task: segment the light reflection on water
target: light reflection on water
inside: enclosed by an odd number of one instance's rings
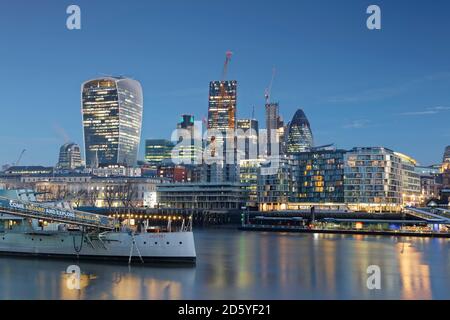
[[[445,239],[380,237],[357,235],[353,236],[324,234],[286,234],[212,229],[195,231],[198,259],[196,267],[173,267],[155,266],[147,267],[85,262],[78,263],[82,272],[81,290],[69,290],[66,284],[67,276],[65,272],[68,265],[77,263],[68,261],[0,257],[0,299],[450,299],[450,279],[449,240]],[[379,265],[382,273],[382,290],[368,290],[366,286],[367,275],[366,270],[369,265]]]

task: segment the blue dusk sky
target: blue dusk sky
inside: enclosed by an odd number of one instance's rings
[[[347,149],[357,146],[384,146],[409,155],[425,165],[440,162],[445,146],[450,144],[450,1],[400,0],[391,1],[337,0],[322,1],[248,0],[147,0],[108,1],[18,0],[1,0],[0,5],[0,89],[1,93],[0,164],[15,162],[22,149],[27,149],[21,164],[52,165],[56,164],[60,145],[69,140],[83,145],[80,105],[80,86],[83,81],[105,75],[125,75],[140,81],[144,91],[144,114],[140,158],[143,158],[143,143],[146,138],[168,138],[182,114],[192,114],[199,120],[207,115],[209,80],[220,80],[226,50],[234,52],[227,77],[238,81],[238,118],[250,117],[254,106],[256,116],[264,128],[264,91],[270,81],[273,67],[277,70],[271,97],[280,103],[281,115],[288,122],[298,108],[302,108],[310,120],[316,145],[335,143],[337,147]],[[380,5],[382,15],[382,30],[368,30],[366,26],[366,8],[372,4]],[[81,7],[81,30],[67,30],[66,25],[66,7],[75,3]]]

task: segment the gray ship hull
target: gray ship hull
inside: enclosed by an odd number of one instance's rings
[[[146,233],[132,235],[128,233],[106,232],[99,235],[86,235],[79,232],[40,232],[22,233],[8,232],[0,234],[0,255],[28,256],[78,260],[97,260],[107,262],[112,262],[161,263],[195,263],[196,257],[193,232]]]

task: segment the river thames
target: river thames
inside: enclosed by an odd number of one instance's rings
[[[311,234],[294,234],[240,231],[229,229],[206,229],[195,231],[197,254],[197,265],[193,267],[137,266],[84,262],[79,263],[61,260],[44,260],[21,258],[0,257],[0,299],[450,299],[450,276],[449,239],[401,238],[375,236]],[[67,285],[66,268],[72,264],[78,264],[82,273],[80,290],[70,290]],[[367,286],[367,266],[378,265],[381,271],[381,289],[369,290]]]

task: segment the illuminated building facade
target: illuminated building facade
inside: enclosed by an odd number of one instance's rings
[[[177,164],[200,164],[202,161],[202,154],[203,150],[202,145],[202,136],[201,129],[196,126],[195,123],[194,116],[190,115],[182,115],[180,121],[177,125],[176,137],[172,137],[178,141],[176,145],[173,149],[173,153],[172,160]]]
[[[64,170],[73,170],[82,167],[81,153],[79,145],[72,143],[67,143],[60,147],[58,164],[57,165],[57,169]]]
[[[429,200],[438,198],[442,187],[442,177],[440,171],[440,167],[438,168],[432,166],[430,167],[418,167],[418,165],[415,169],[420,178],[421,193],[420,198],[421,196],[421,206],[425,205]]]
[[[230,182],[237,183],[239,176],[237,158],[237,149],[234,139],[236,127],[237,81],[233,80],[225,81],[211,81],[209,88],[208,125],[208,131],[206,155],[215,161],[212,163],[205,163],[203,166],[202,181],[210,183]]]
[[[421,202],[421,179],[415,168],[417,164],[416,160],[408,156],[401,153],[395,152],[395,155],[401,159],[402,183],[402,195],[403,205],[408,206],[419,206]]]
[[[162,184],[157,186],[158,205],[162,208],[193,209],[224,210],[239,210],[246,204],[246,195],[240,184],[236,183],[184,183],[180,184]]]
[[[237,81],[232,80],[230,81],[211,81],[209,88],[209,97],[208,120],[208,129],[214,129],[222,131],[226,131],[230,129],[234,130],[236,127],[236,113],[237,91]]]
[[[145,161],[147,162],[156,168],[159,165],[165,160],[170,160],[172,156],[172,149],[174,148],[175,144],[169,140],[161,139],[147,139],[145,142]]]
[[[120,165],[112,165],[108,166],[95,168],[89,168],[85,170],[86,172],[90,173],[94,176],[101,177],[138,177],[142,176],[142,172],[141,168],[137,167],[132,167]]]
[[[261,164],[258,173],[258,194],[259,210],[264,211],[274,211],[287,209],[290,192],[290,186],[291,172],[290,167],[286,159],[277,157],[273,157]]]
[[[82,86],[82,112],[84,132],[86,163],[87,167],[96,167],[100,165],[114,165],[118,164],[132,166],[136,164],[141,132],[143,108],[143,95],[141,86],[138,81],[121,77],[107,77],[86,81]]]
[[[266,156],[275,156],[283,153],[284,149],[284,135],[285,133],[283,120],[279,114],[279,103],[267,103],[265,106],[266,121],[267,137],[267,143]],[[272,150],[272,146],[278,146],[277,150]]]
[[[291,192],[289,200],[292,203],[310,203],[314,204],[321,203],[344,203],[344,160],[345,150],[317,150],[315,151],[305,152],[294,154],[289,156],[289,163],[292,171],[291,176]]]
[[[68,196],[73,207],[95,207],[102,208],[125,207],[129,206],[134,207],[139,207],[148,206],[152,207],[156,205],[154,199],[156,199],[156,185],[162,183],[164,179],[153,178],[131,177],[102,177],[86,176],[76,180],[72,178],[67,178],[63,181],[39,181],[34,184],[34,188],[46,198],[40,200],[47,201],[56,201]]]
[[[253,159],[258,159],[259,154],[258,135],[258,121],[254,119],[238,119],[237,122],[237,140],[239,151],[240,159],[244,160]]]
[[[193,174],[192,169],[194,166],[187,165],[187,166],[175,164],[169,160],[165,160],[158,166],[156,172],[156,176],[160,178],[164,178],[171,182],[192,182]]]
[[[303,110],[298,109],[292,119],[288,124],[286,128],[285,138],[286,140],[286,150],[287,154],[290,154],[310,151],[313,145],[313,137],[311,129],[310,124]]]
[[[351,149],[345,156],[344,181],[344,199],[350,209],[357,211],[364,211],[373,212],[380,211],[389,212],[400,211],[402,204],[402,165],[400,157],[396,155],[393,151],[382,147],[360,147]]]
[[[240,183],[242,184],[243,188],[247,190],[248,199],[247,204],[248,207],[258,207],[258,172],[260,167],[264,160],[258,159],[247,159],[240,161],[239,171],[240,177]]]

